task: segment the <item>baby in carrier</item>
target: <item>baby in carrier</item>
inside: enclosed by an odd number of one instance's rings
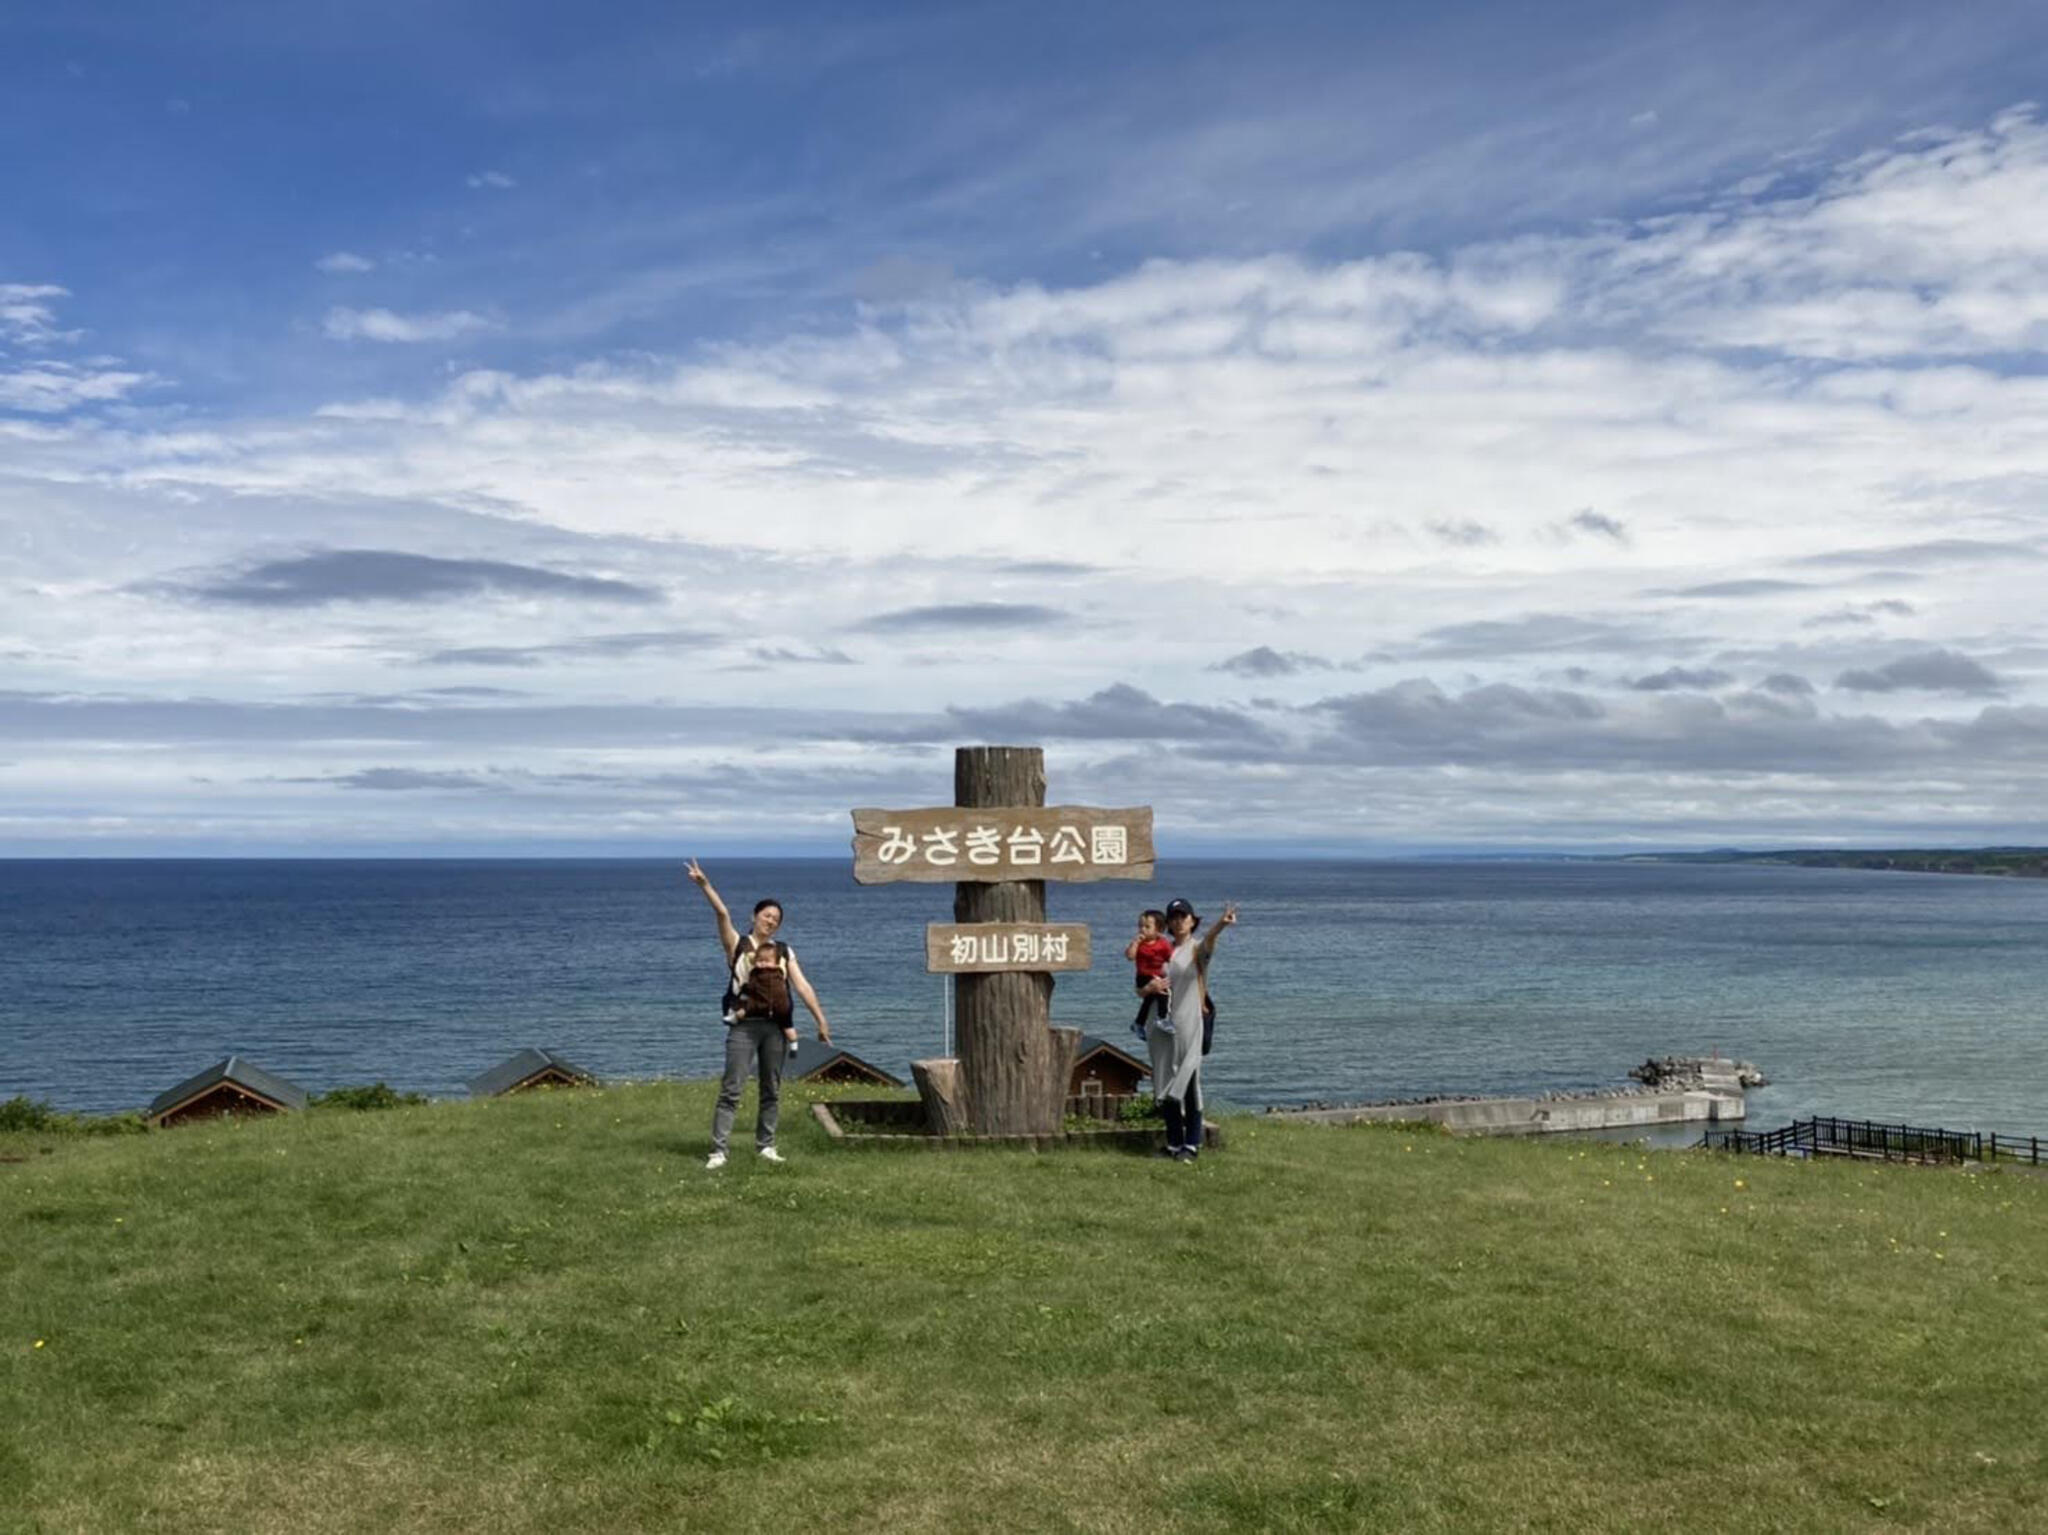
[[[744,939],[734,958],[734,981],[731,1004],[725,1020],[728,1024],[744,1021],[769,1021],[781,1023],[785,1039],[793,1052],[799,1040],[794,1022],[793,1002],[784,961],[784,945],[772,940],[756,945]]]

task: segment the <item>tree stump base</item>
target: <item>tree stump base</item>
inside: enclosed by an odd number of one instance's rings
[[[911,1062],[911,1072],[924,1106],[930,1133],[937,1136],[956,1136],[967,1133],[969,1126],[960,1062],[954,1058],[935,1058]]]
[[[1109,1152],[1143,1156],[1155,1155],[1164,1145],[1164,1130],[1157,1126],[1101,1122],[1065,1128],[1050,1134],[979,1135],[972,1132],[939,1136],[928,1129],[925,1106],[914,1098],[870,1100],[838,1099],[811,1103],[810,1113],[835,1147],[848,1150],[953,1151]],[[1204,1147],[1214,1152],[1226,1144],[1222,1130],[1212,1121],[1204,1127]]]

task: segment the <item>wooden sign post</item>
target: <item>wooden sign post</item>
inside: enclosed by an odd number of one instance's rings
[[[1058,1134],[1079,1030],[1050,1027],[1053,970],[1086,968],[1089,959],[1086,927],[1046,922],[1045,880],[1150,879],[1154,869],[1151,809],[1046,808],[1043,751],[1035,747],[964,747],[956,750],[954,807],[904,811],[854,810],[855,879],[862,883],[955,881],[954,925],[934,924],[927,937],[927,967],[956,974],[959,1060],[914,1062],[912,1068],[937,1132],[998,1136]]]

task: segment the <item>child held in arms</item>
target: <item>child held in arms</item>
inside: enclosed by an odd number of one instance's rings
[[[1140,915],[1137,936],[1126,946],[1125,957],[1135,964],[1135,985],[1140,998],[1140,1006],[1132,1024],[1132,1033],[1141,1040],[1145,1038],[1147,1018],[1155,1009],[1164,1029],[1171,1031],[1164,989],[1150,990],[1152,983],[1164,977],[1173,953],[1173,944],[1165,935],[1165,917],[1162,911],[1148,909]]]
[[[782,1022],[784,1037],[792,1053],[797,1049],[798,1037],[793,1018],[793,1004],[786,971],[782,962],[782,944],[770,939],[755,946],[749,955],[743,956],[744,974],[736,974],[734,1020],[762,1019]]]

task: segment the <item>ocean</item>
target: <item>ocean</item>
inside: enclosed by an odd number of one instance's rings
[[[1209,1072],[1212,1099],[1238,1106],[1617,1086],[1648,1055],[1719,1052],[1755,1061],[1772,1080],[1749,1100],[1754,1127],[1816,1113],[2048,1134],[2048,881],[1760,866],[1597,862],[1186,861],[1163,863],[1155,882],[1050,886],[1049,915],[1093,926],[1096,968],[1057,980],[1054,1019],[1121,1041],[1136,1003],[1122,949],[1140,909],[1185,894],[1206,917],[1237,900],[1243,920],[1222,939],[1212,979],[1221,1017]],[[543,1045],[612,1080],[714,1075],[719,1061],[721,966],[709,910],[676,863],[632,860],[304,861],[0,861],[0,1100],[19,1093],[80,1112],[128,1109],[232,1052],[313,1090],[378,1081],[443,1096],[522,1046]],[[736,913],[772,894],[841,1045],[895,1073],[943,1047],[947,983],[923,972],[923,924],[951,919],[951,886],[854,886],[847,860],[716,860],[707,868]]]

